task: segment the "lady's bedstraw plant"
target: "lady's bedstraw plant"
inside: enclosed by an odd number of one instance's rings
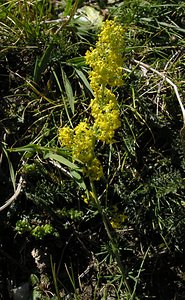
[[[120,122],[118,105],[116,97],[112,90],[113,87],[117,87],[123,85],[122,74],[123,57],[122,59],[123,39],[124,31],[121,25],[118,24],[114,21],[106,20],[103,25],[101,33],[99,34],[95,49],[91,48],[85,54],[86,63],[90,65],[91,69],[89,73],[90,83],[94,93],[94,99],[92,99],[90,104],[91,110],[91,114],[93,118],[93,123],[91,124],[86,120],[84,120],[77,125],[73,130],[68,127],[64,127],[59,130],[59,139],[62,145],[71,150],[73,161],[80,160],[84,165],[84,173],[91,181],[98,180],[103,176],[103,169],[100,162],[97,158],[94,151],[96,142],[98,140],[108,144],[113,143],[113,140],[115,132],[120,126]]]
[[[59,139],[62,145],[68,148],[71,152],[73,161],[77,160],[82,162],[84,166],[84,173],[90,180],[92,190],[91,194],[96,204],[98,210],[101,215],[107,234],[111,243],[113,252],[123,277],[127,291],[131,297],[128,299],[134,299],[134,297],[127,282],[125,273],[120,258],[119,252],[116,241],[111,232],[111,225],[102,207],[96,192],[94,181],[98,181],[103,175],[103,169],[101,164],[95,154],[95,145],[98,140],[107,144],[113,144],[115,132],[121,125],[120,121],[118,103],[112,88],[118,87],[123,85],[122,72],[123,61],[122,52],[124,44],[124,30],[122,26],[111,20],[106,20],[103,25],[101,32],[98,36],[98,40],[94,49],[92,48],[86,52],[85,57],[86,63],[91,67],[91,71],[89,72],[90,84],[94,93],[94,97],[91,101],[90,105],[93,122],[89,124],[86,119],[81,122],[73,129],[68,127],[64,127],[59,130]]]

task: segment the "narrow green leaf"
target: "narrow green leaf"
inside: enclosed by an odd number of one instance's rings
[[[53,71],[52,69],[53,73],[53,74],[55,78],[56,82],[61,93],[62,98],[64,105],[64,106],[66,113],[67,116],[71,126],[73,129],[73,126],[68,110],[66,103],[66,101],[63,95],[63,90],[58,77],[54,69]]]
[[[21,147],[13,148],[9,148],[8,151],[11,152],[37,152],[38,150],[38,148],[39,146],[35,144],[28,144],[28,145]]]
[[[185,29],[182,28],[178,26],[164,22],[158,22],[159,25],[169,28],[173,29],[177,31],[185,33]]]
[[[87,188],[83,179],[82,178],[82,177],[79,173],[74,170],[71,170],[70,172],[75,181],[77,182],[81,189],[82,188],[85,192],[87,189]]]
[[[93,96],[93,91],[86,77],[82,71],[76,68],[75,67],[75,72],[76,72],[78,76],[82,81],[86,87],[90,92]]]
[[[68,153],[65,149],[61,148],[53,148],[45,147],[34,144],[28,144],[28,145],[21,147],[15,148],[11,148],[7,150],[10,152],[22,152],[39,153],[45,153],[45,155],[49,152],[51,152],[55,154],[61,155],[65,157],[66,156],[67,158],[68,154]]]
[[[50,158],[55,160],[68,167],[71,169],[79,170],[80,172],[80,170],[78,166],[67,159],[60,155],[56,154],[52,152],[48,152],[45,156],[45,158]]]
[[[62,75],[64,86],[66,92],[67,98],[72,112],[74,115],[74,98],[73,91],[71,86],[70,81],[69,81],[67,76],[63,69],[61,68]]]
[[[72,66],[78,68],[83,67],[81,66],[85,66],[85,60],[83,56],[79,56],[81,57],[76,57],[68,59],[66,62],[67,65]]]

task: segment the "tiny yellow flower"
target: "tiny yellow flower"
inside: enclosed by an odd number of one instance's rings
[[[87,204],[89,204],[89,200],[86,195],[82,195],[82,197],[83,201]]]

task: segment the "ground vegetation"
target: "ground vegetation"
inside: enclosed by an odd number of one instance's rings
[[[185,244],[185,121],[184,98],[185,75],[184,71],[185,57],[184,39],[185,35],[185,1],[167,0],[83,1],[19,0],[1,1],[0,7],[0,215],[0,299],[73,299],[94,300],[133,299],[185,300],[185,266],[184,262]]]

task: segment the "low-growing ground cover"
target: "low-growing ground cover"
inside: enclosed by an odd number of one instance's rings
[[[185,299],[185,267],[184,262],[185,232],[184,137],[185,114],[183,106],[184,100],[184,66],[185,4],[180,1],[135,0],[117,1],[56,1],[44,0],[18,1],[0,1],[0,148],[0,299],[17,299],[19,293],[26,299]]]

